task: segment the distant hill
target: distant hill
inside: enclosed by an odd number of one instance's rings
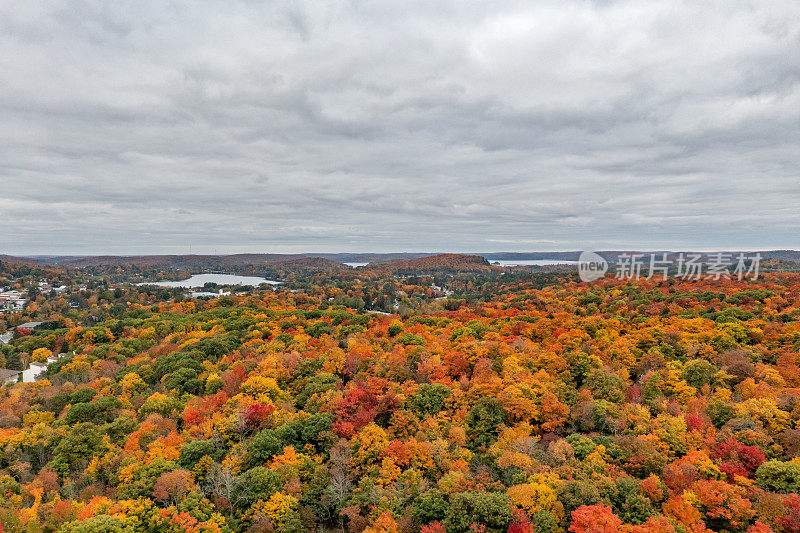
[[[565,252],[496,252],[481,254],[489,260],[494,261],[534,260],[555,259],[569,261],[577,261],[581,252],[579,251],[567,251]]]
[[[567,251],[565,252],[496,252],[481,254],[491,261],[498,260],[530,260],[553,259],[577,261],[582,251]],[[787,261],[800,261],[800,250],[763,250],[758,252],[752,251],[745,252],[748,256],[759,252],[764,260],[773,259]],[[628,250],[603,250],[595,252],[609,261],[616,261],[621,254],[642,253],[648,257],[652,253],[658,254],[667,253],[673,256],[678,252],[662,250],[636,251]],[[706,252],[699,250],[683,250],[687,252],[706,254],[712,254],[717,252]],[[740,251],[725,251],[729,254],[737,255]]]
[[[55,263],[60,266],[77,268],[99,266],[113,266],[134,265],[142,267],[151,267],[195,270],[223,268],[229,266],[270,263],[303,257],[299,255],[275,254],[236,254],[234,255],[157,255],[135,256],[96,256],[74,257],[59,257]]]
[[[795,261],[800,261],[800,251],[796,250],[773,250],[771,251],[765,251],[759,252],[764,258],[768,260]]]
[[[0,262],[16,264],[22,264],[34,266],[34,265],[38,266],[42,264],[41,263],[31,258],[26,257],[22,257],[0,254]]]
[[[151,267],[181,269],[214,269],[244,265],[257,265],[308,258],[324,259],[341,264],[346,263],[363,263],[378,262],[402,259],[409,259],[434,255],[430,253],[393,253],[379,254],[371,253],[295,254],[273,254],[247,253],[248,254],[212,255],[186,254],[181,255],[103,256],[33,256],[22,259],[39,263],[77,268],[99,266],[112,266],[135,265],[142,267]]]
[[[437,255],[437,253],[423,253],[403,252],[401,253],[342,253],[320,254],[301,254],[305,256],[315,256],[324,258],[343,263],[361,263],[384,262],[405,259],[412,259]]]
[[[493,268],[486,259],[478,255],[452,254],[440,254],[420,258],[373,263],[364,268],[368,270],[379,270],[397,273],[438,273],[491,271]]]
[[[273,269],[277,271],[284,270],[295,272],[317,273],[324,272],[333,272],[345,270],[352,270],[352,268],[339,262],[319,257],[300,257],[296,258],[282,260],[268,263],[267,268],[271,270]]]
[[[10,263],[52,265],[77,268],[132,265],[141,268],[151,268],[197,272],[212,270],[227,271],[241,270],[241,267],[258,267],[282,262],[285,267],[295,267],[331,269],[335,264],[354,263],[369,263],[370,270],[416,270],[420,269],[458,271],[472,271],[481,270],[486,258],[490,261],[503,260],[529,260],[554,259],[576,261],[581,251],[563,251],[559,252],[495,252],[482,254],[391,253],[265,254],[257,253],[222,255],[204,255],[186,254],[182,255],[102,256],[35,256],[23,257],[0,255],[0,260]],[[800,250],[766,250],[759,252],[764,260],[800,262]],[[610,262],[616,262],[621,253],[643,253],[647,258],[651,252],[662,255],[663,251],[636,252],[620,250],[607,250],[596,252]],[[325,266],[318,261],[303,262],[304,259],[326,260]],[[729,251],[733,256],[739,252]],[[696,252],[707,254],[714,252]],[[675,252],[669,252],[673,258]],[[746,252],[751,255],[757,252]],[[473,258],[465,261],[465,257]]]

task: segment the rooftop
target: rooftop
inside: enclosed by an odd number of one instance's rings
[[[0,380],[4,380],[17,376],[21,373],[21,371],[2,368],[0,368]]]

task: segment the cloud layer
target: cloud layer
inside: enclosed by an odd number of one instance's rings
[[[454,2],[183,2],[137,1],[6,2],[0,13],[0,253],[155,253],[214,252],[555,250],[589,248],[800,248],[800,4],[794,0],[683,2],[602,1]]]

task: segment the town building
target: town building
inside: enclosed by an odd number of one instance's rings
[[[0,312],[13,313],[22,311],[27,303],[27,299],[23,298],[21,292],[16,290],[10,290],[8,291],[0,292]]]
[[[14,370],[10,369],[0,368],[0,383],[7,384],[15,383],[19,381],[19,378],[22,372],[18,370]]]
[[[28,369],[22,372],[23,382],[26,383],[30,383],[35,382],[38,376],[46,371],[48,364],[40,362],[31,362]]]

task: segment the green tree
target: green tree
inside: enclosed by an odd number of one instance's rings
[[[792,462],[784,462],[777,460],[771,460],[758,467],[755,473],[757,484],[762,488],[766,490],[783,493],[796,493],[800,492],[800,464]]]
[[[473,524],[485,526],[485,531],[491,533],[506,533],[512,519],[511,502],[504,493],[486,493],[464,492],[453,495],[445,519],[446,530],[450,533],[469,533]]]
[[[262,466],[258,466],[247,471],[239,477],[236,488],[236,500],[241,502],[244,508],[257,501],[262,500],[266,501],[275,493],[279,491],[283,486],[281,479],[274,471]]]
[[[562,530],[558,521],[549,511],[539,511],[530,516],[533,533],[556,533]]]
[[[450,396],[451,392],[447,386],[439,383],[433,384],[424,384],[420,385],[419,390],[410,401],[410,408],[420,415],[429,415],[434,416],[444,409],[446,398]]]
[[[440,520],[446,513],[448,509],[448,504],[443,494],[437,489],[433,489],[423,493],[416,499],[412,508],[412,512],[415,519],[421,523],[426,524],[435,520]]]
[[[60,527],[56,533],[134,533],[135,529],[131,526],[124,523],[118,518],[106,515],[99,515],[80,521],[74,521]]]
[[[321,394],[329,390],[335,390],[341,384],[341,380],[336,376],[329,373],[321,372],[308,378],[301,391],[295,395],[295,404],[301,409],[305,409],[308,401],[311,397],[317,394]]]
[[[119,402],[116,398],[108,397],[103,397],[88,403],[77,403],[71,406],[65,417],[66,423],[70,425],[82,422],[90,422],[96,424],[101,424],[112,421],[116,418],[115,411],[119,406]]]
[[[161,381],[164,386],[167,390],[175,389],[182,393],[187,392],[191,394],[196,394],[202,389],[203,383],[198,378],[198,373],[195,369],[189,368],[181,368],[164,375]]]
[[[499,426],[503,423],[505,416],[505,411],[492,397],[482,397],[471,408],[466,419],[469,428],[470,446],[474,449],[491,444],[497,437]]]
[[[702,388],[705,384],[711,384],[712,380],[718,369],[711,363],[703,359],[695,359],[686,363],[682,372],[682,377],[689,385],[698,389]]]
[[[93,457],[105,453],[106,449],[102,436],[96,427],[90,423],[81,423],[72,427],[68,432],[59,442],[55,449],[55,455],[52,466],[61,476],[83,471]]]
[[[123,498],[131,499],[151,497],[155,485],[161,474],[174,470],[178,467],[177,463],[158,457],[149,464],[142,467],[134,472],[131,480],[121,485],[118,489],[118,495]]]
[[[606,503],[601,496],[597,488],[592,482],[585,480],[571,480],[562,483],[558,490],[558,499],[564,507],[567,517],[573,511],[579,507],[586,505],[592,505],[600,503]]]
[[[600,400],[606,400],[615,403],[621,403],[624,399],[624,381],[618,376],[601,368],[594,368],[588,374],[585,380],[584,385],[591,391],[594,398]]]
[[[275,430],[271,429],[265,429],[256,434],[247,446],[248,456],[248,465],[255,466],[265,464],[275,455],[283,451],[284,443]]]
[[[183,468],[191,468],[199,462],[203,457],[208,456],[216,461],[221,459],[224,454],[224,450],[215,445],[213,441],[209,440],[199,440],[186,443],[181,449],[179,463]]]
[[[90,387],[80,387],[73,392],[69,397],[69,403],[73,404],[90,402],[96,395],[97,391]]]

